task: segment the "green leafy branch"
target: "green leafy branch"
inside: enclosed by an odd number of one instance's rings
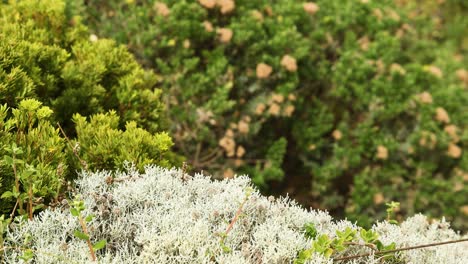
[[[87,223],[91,222],[94,216],[90,215],[85,216],[81,214],[85,209],[85,205],[83,200],[79,199],[75,199],[71,205],[70,211],[73,216],[78,218],[82,230],[74,230],[74,236],[85,241],[86,241],[90,252],[91,260],[96,262],[96,256],[95,252],[105,247],[108,242],[104,239],[99,241],[93,244],[90,239],[89,230],[88,232]]]
[[[16,209],[19,205],[19,210],[20,214],[25,214],[23,207],[26,200],[28,201],[27,206],[27,211],[28,219],[32,220],[33,216],[33,212],[43,206],[42,204],[35,206],[33,201],[34,197],[35,186],[41,183],[39,179],[37,183],[33,176],[38,171],[31,165],[27,164],[22,160],[17,157],[24,153],[21,148],[14,143],[12,143],[11,147],[6,147],[5,150],[11,155],[5,155],[3,158],[4,165],[5,164],[12,167],[15,179],[15,184],[13,187],[12,191],[8,191],[4,192],[1,196],[2,199],[7,199],[12,197],[17,199],[14,207],[10,215],[10,221],[12,220],[15,214]],[[21,186],[24,186],[27,191],[26,193],[21,193]],[[21,169],[17,165],[23,165]]]
[[[359,234],[364,243],[356,242],[356,235],[357,231],[347,227],[344,231],[336,230],[336,237],[332,239],[326,234],[319,235],[313,223],[307,223],[304,227],[304,233],[307,238],[314,239],[311,248],[305,249],[299,252],[297,259],[294,262],[294,264],[303,264],[313,258],[313,254],[316,253],[329,258],[336,252],[343,252],[351,246],[362,246],[367,247],[374,251],[386,251],[395,249],[396,244],[394,243],[385,246],[378,238],[380,236],[375,231],[362,229],[360,230]],[[391,255],[383,257],[388,258],[392,257]]]

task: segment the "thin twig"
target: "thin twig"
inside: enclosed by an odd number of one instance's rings
[[[338,261],[354,259],[368,256],[373,255],[380,255],[397,252],[410,250],[430,247],[448,244],[459,243],[464,242],[468,242],[468,238],[466,239],[454,240],[450,241],[434,243],[426,244],[415,246],[399,248],[399,249],[390,250],[378,251],[371,253],[362,254],[344,257],[336,258],[332,259],[335,261]]]
[[[77,152],[71,143],[70,139],[69,139],[64,131],[61,126],[59,122],[57,122],[57,124],[61,132],[64,136],[67,141],[69,146],[74,154],[76,156],[80,163],[86,171],[88,168],[87,163],[79,157],[78,153]]]
[[[242,212],[243,208],[243,207],[248,200],[249,198],[249,196],[246,196],[243,201],[240,205],[234,217],[228,227],[225,233],[226,237],[228,234],[232,229],[234,225],[237,221]]]
[[[96,261],[96,256],[94,251],[93,246],[90,240],[88,230],[86,224],[85,224],[83,219],[80,214],[78,217],[79,218],[79,222],[83,230],[84,234],[86,234],[88,237],[88,239],[86,239],[87,244],[91,255],[91,259],[92,261]]]

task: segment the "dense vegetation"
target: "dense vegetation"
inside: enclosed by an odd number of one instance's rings
[[[78,17],[70,17],[63,1],[46,1],[23,1],[0,5],[0,155],[0,192],[1,198],[0,213],[13,216],[18,213],[32,217],[33,211],[60,200],[66,190],[66,181],[76,178],[76,170],[81,169],[97,170],[122,168],[124,160],[135,162],[141,170],[146,164],[172,165],[177,159],[169,150],[173,143],[168,134],[160,131],[164,124],[164,107],[161,100],[161,90],[154,88],[158,78],[154,73],[142,69],[125,47],[116,44],[110,40],[90,40],[89,33]]]
[[[248,260],[324,263],[341,256],[460,238],[445,221],[429,223],[423,215],[403,222],[404,218],[420,212],[431,218],[446,217],[457,230],[468,230],[468,20],[468,7],[465,1],[367,0],[320,0],[313,2],[294,0],[135,0],[119,1],[25,0],[0,2],[0,245],[0,261],[32,261],[49,264],[59,254],[42,254],[44,246],[67,252],[63,255],[84,263],[88,251],[92,259],[136,261],[174,259],[243,263]],[[193,178],[186,173],[197,172],[219,179],[246,173],[263,194],[290,195],[303,206],[329,210],[334,215],[358,222],[332,222],[328,214],[307,212],[287,202],[268,199],[251,189],[247,177],[213,182],[201,175]],[[438,261],[465,263],[463,249],[454,254],[442,249],[432,253],[382,255],[388,263]],[[283,239],[274,245],[261,244],[279,236]],[[149,242],[146,236],[159,234],[160,242]],[[165,227],[152,228],[154,217]],[[181,165],[186,162],[179,171],[161,169]],[[202,240],[192,239],[202,232],[206,237]],[[180,245],[186,242],[186,256]],[[204,246],[214,250],[200,251]]]
[[[86,15],[86,22],[97,37],[110,37],[127,46],[142,64],[160,76],[159,85],[165,92],[171,123],[169,128],[175,144],[175,150],[186,157],[194,170],[227,177],[245,173],[251,175],[255,183],[268,193],[289,193],[305,205],[331,210],[335,215],[344,212],[349,218],[367,224],[384,217],[384,202],[397,201],[401,203],[401,217],[421,212],[434,217],[447,216],[460,228],[466,229],[468,189],[466,185],[468,168],[467,143],[468,109],[466,39],[466,5],[461,1],[364,1],[305,1],[226,0],[174,1],[170,0],[114,1],[90,1],[76,10]]]

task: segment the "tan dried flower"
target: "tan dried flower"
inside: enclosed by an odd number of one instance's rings
[[[232,179],[234,176],[234,171],[230,168],[226,169],[223,173],[223,177],[226,179]]]
[[[448,147],[447,154],[449,157],[456,158],[460,158],[462,154],[462,149],[457,145],[456,144],[451,142]]]
[[[456,75],[459,80],[465,82],[463,83],[468,84],[468,71],[464,69],[459,69],[456,71]]]
[[[295,101],[296,100],[296,96],[294,94],[290,94],[289,93],[288,98],[290,101]]]
[[[338,141],[342,138],[342,134],[340,130],[334,130],[332,133],[333,138]]]
[[[264,111],[266,108],[266,107],[264,103],[260,103],[256,106],[255,111],[255,112],[257,115],[261,115]]]
[[[319,7],[316,3],[312,2],[308,2],[303,4],[303,9],[309,14],[313,15],[318,12],[320,8]]]
[[[460,213],[461,211],[464,215],[468,216],[468,205],[463,205],[465,206],[460,207]]]
[[[203,123],[209,121],[213,116],[213,115],[212,111],[207,111],[201,108],[197,108],[196,110],[198,117],[198,122]]]
[[[423,92],[419,94],[418,93],[418,98],[421,103],[427,104],[431,104],[433,101],[432,97],[430,93],[425,91],[426,92]]]
[[[442,78],[443,77],[443,73],[441,69],[436,66],[432,65],[426,68],[427,71],[433,75],[439,78]]]
[[[280,113],[281,108],[278,104],[274,103],[270,106],[270,107],[268,111],[269,114],[276,116],[278,116]]]
[[[241,159],[235,159],[234,164],[236,167],[239,167],[243,165],[244,163],[245,162]]]
[[[440,122],[445,123],[450,123],[450,118],[447,112],[444,108],[440,107],[439,106],[436,110],[436,114],[435,119]]]
[[[382,20],[383,16],[383,14],[381,10],[377,8],[378,9],[374,9],[373,12],[373,14],[379,21]]]
[[[260,11],[256,10],[252,10],[254,11],[251,11],[252,16],[256,19],[260,21],[263,21],[264,19],[263,15]]]
[[[272,16],[273,15],[273,11],[271,7],[269,6],[265,6],[264,9],[266,13],[268,16]]]
[[[239,121],[238,125],[238,129],[240,133],[247,134],[249,131],[249,124],[246,122],[242,120],[240,121]]]
[[[390,67],[390,71],[393,72],[399,73],[400,75],[404,75],[406,74],[406,70],[399,64],[395,63],[392,63]]]
[[[367,51],[369,48],[370,41],[368,37],[369,36],[363,36],[365,37],[361,37],[358,41],[359,44],[361,49],[365,51]]]
[[[233,138],[225,136],[226,137],[221,138],[219,142],[219,145],[228,153],[228,156],[230,156],[229,154],[232,153],[234,153],[235,147],[235,142]]]
[[[241,157],[245,154],[246,151],[245,151],[244,147],[240,146],[239,145],[236,152],[236,156],[240,158]]]
[[[259,63],[256,68],[256,74],[259,79],[264,79],[269,77],[272,72],[272,67],[267,64],[263,63]]]
[[[209,9],[214,8],[216,4],[216,0],[198,0],[199,3],[204,7]]]
[[[190,40],[186,39],[185,39],[183,43],[183,47],[187,49],[190,48],[191,43]]]
[[[315,144],[311,144],[308,146],[308,150],[312,151],[316,149],[316,145]]]
[[[272,96],[272,100],[273,102],[282,103],[284,100],[284,96],[281,94],[273,94]]]
[[[233,138],[234,137],[234,133],[232,129],[227,129],[225,133],[225,136],[228,137]]]
[[[213,32],[214,28],[213,30],[213,26],[212,23],[208,21],[204,21],[203,24],[204,27],[207,32]]]
[[[284,110],[284,114],[289,117],[292,116],[293,113],[295,109],[296,108],[292,105],[288,105]]]
[[[166,4],[161,2],[156,2],[153,7],[157,14],[161,16],[166,17],[170,15],[170,10]]]
[[[382,193],[377,193],[375,194],[374,194],[373,198],[374,204],[378,205],[381,204],[385,201],[385,199]]]
[[[423,130],[422,135],[419,141],[419,145],[423,147],[428,147],[426,148],[432,149],[436,146],[437,142],[437,140],[436,135],[432,133],[427,131],[424,131]]]
[[[369,3],[369,0],[361,0],[361,3],[365,4]]]
[[[376,157],[379,159],[386,160],[388,157],[388,150],[385,146],[379,145],[377,148],[377,153]]]
[[[222,14],[226,14],[232,12],[235,8],[235,2],[232,0],[217,0],[217,5],[221,8],[221,12]]]
[[[293,72],[297,71],[297,63],[295,58],[289,55],[284,55],[281,61],[281,65],[286,68],[287,71]]]
[[[395,10],[391,9],[389,9],[388,11],[387,9],[387,14],[389,18],[395,21],[400,21],[400,16]]]
[[[453,125],[447,125],[446,127],[445,125],[444,131],[450,136],[454,143],[457,143],[459,140],[459,136],[457,134],[457,130],[458,130],[457,126]]]
[[[231,29],[227,28],[219,28],[217,31],[219,38],[222,43],[229,43],[231,40],[233,35],[233,31]]]

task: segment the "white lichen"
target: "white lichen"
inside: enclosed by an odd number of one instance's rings
[[[251,185],[249,178],[244,176],[222,181],[213,181],[209,178],[201,175],[190,177],[179,170],[170,170],[151,166],[141,175],[131,167],[125,172],[113,173],[107,172],[83,173],[77,183],[77,195],[83,199],[86,206],[85,215],[93,214],[96,218],[88,224],[92,241],[107,239],[107,246],[96,253],[100,263],[292,263],[301,249],[310,248],[312,241],[304,236],[302,228],[306,223],[313,223],[319,233],[334,237],[336,230],[343,230],[347,227],[358,230],[358,226],[348,221],[334,221],[328,213],[320,211],[307,211],[288,198],[273,199],[262,196],[257,190],[252,193],[242,208],[242,213],[221,244],[221,238],[237,212]],[[74,237],[73,231],[81,229],[77,219],[71,215],[65,203],[61,208],[45,210],[32,221],[15,222],[7,233],[4,244],[3,259],[6,263],[22,263],[21,257],[26,247],[34,251],[34,263],[92,263],[89,258],[89,250],[85,241]],[[451,230],[445,221],[429,223],[425,216],[417,215],[396,226],[383,221],[372,228],[380,234],[380,239],[385,245],[395,241],[397,248],[457,239],[464,237]],[[398,253],[402,263],[468,263],[468,243],[460,243],[415,250],[405,251]],[[346,263],[386,263],[379,260],[379,255],[353,260]],[[316,254],[309,264],[332,263],[332,260]],[[361,247],[350,247],[344,254],[349,255],[367,252]],[[126,180],[109,183],[109,177]]]

